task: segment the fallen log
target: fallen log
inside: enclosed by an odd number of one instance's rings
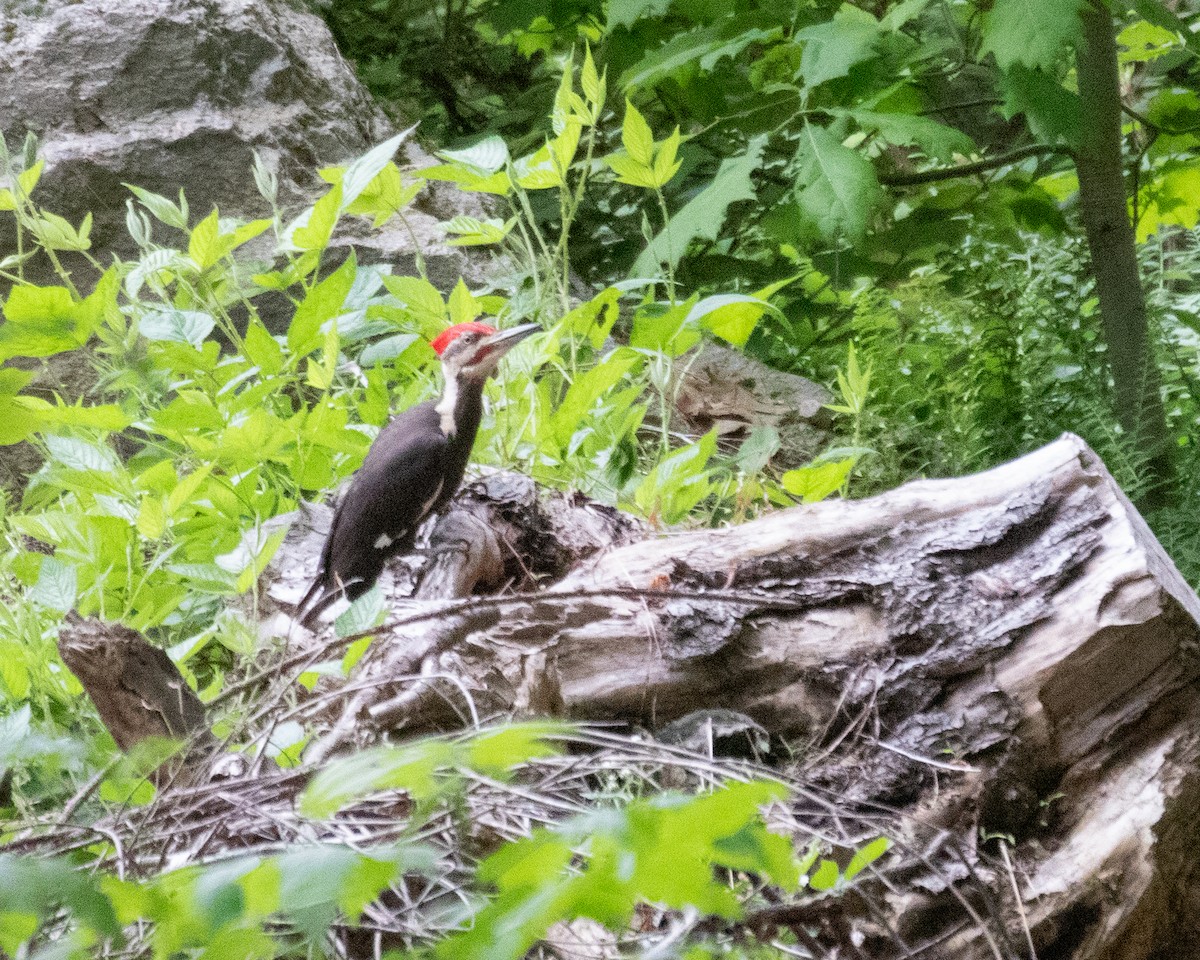
[[[394,628],[382,628],[354,678],[357,693],[334,729],[359,740],[461,725],[468,699],[472,717],[553,710],[574,718],[624,722],[656,728],[695,710],[734,709],[802,746],[798,764],[808,782],[854,807],[891,809],[898,833],[946,833],[966,840],[911,868],[890,903],[912,943],[941,943],[948,956],[1042,956],[1107,957],[1189,956],[1162,951],[1200,942],[1200,921],[1180,922],[1159,908],[1185,895],[1192,868],[1180,830],[1200,814],[1200,794],[1189,767],[1200,748],[1200,709],[1194,683],[1200,674],[1200,603],[1094,453],[1070,435],[1017,461],[971,478],[913,483],[870,500],[795,507],[731,529],[691,532],[640,542],[601,554],[545,592],[404,609]],[[996,921],[955,929],[945,920],[954,882],[981,878],[996,900]],[[868,932],[873,921],[863,915],[852,922]]]

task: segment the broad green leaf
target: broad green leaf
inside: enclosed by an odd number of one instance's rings
[[[340,178],[341,197],[340,201],[342,210],[347,210],[387,167],[399,147],[414,131],[416,127],[410,127],[368,151],[347,166]]]
[[[24,404],[25,397],[0,394],[0,447],[22,442],[42,427],[43,423],[39,414]]]
[[[502,241],[516,224],[516,217],[512,218],[507,221],[501,221],[497,219],[480,220],[466,215],[459,215],[442,225],[448,234],[454,234],[454,238],[447,241],[448,246],[470,246],[496,244]]]
[[[73,437],[57,435],[49,435],[44,439],[51,458],[54,462],[73,470],[115,473],[121,470],[120,462],[111,448]]]
[[[550,722],[534,723],[512,723],[497,729],[476,734],[467,741],[465,763],[470,768],[496,778],[507,777],[516,767],[537,758],[555,755],[562,751],[546,739],[551,736],[564,734],[571,729],[567,724]]]
[[[198,348],[212,331],[215,325],[215,318],[210,314],[197,311],[154,306],[147,308],[138,320],[138,332],[148,340],[185,343]]]
[[[1049,142],[1063,142],[1070,146],[1077,146],[1080,142],[1083,105],[1078,94],[1067,89],[1043,71],[1017,63],[1002,76],[1002,87],[1004,94],[1003,114],[1007,120],[1023,112],[1031,129],[1039,139]]]
[[[426,280],[417,277],[384,275],[383,280],[384,286],[401,304],[423,321],[443,322],[447,315],[447,309],[442,297],[436,288]]]
[[[72,427],[84,427],[112,431],[124,430],[132,421],[120,406],[113,404],[84,405],[81,397],[75,404],[64,403],[60,400],[56,403],[51,403],[40,397],[28,396],[21,396],[14,399],[15,403],[33,412],[45,425],[62,425]]]
[[[287,332],[287,345],[293,356],[298,358],[306,356],[321,345],[320,328],[327,322],[339,314],[353,285],[357,269],[357,261],[352,248],[344,263],[331,274],[312,288],[297,308]]]
[[[244,337],[246,357],[257,366],[264,375],[273,376],[283,370],[284,360],[282,347],[257,317],[252,317],[248,323]]]
[[[81,251],[90,249],[90,234],[92,223],[92,213],[86,213],[78,229],[74,228],[65,218],[42,209],[31,221],[31,228],[41,244],[49,249],[57,251]]]
[[[465,166],[457,164],[444,164],[421,169],[418,173],[423,179],[451,182],[468,192],[478,192],[505,196],[512,190],[512,184],[506,170],[500,170],[490,174],[479,173]]]
[[[606,98],[606,80],[597,71],[589,43],[585,47],[585,55],[580,75],[580,87],[589,104],[593,109],[592,113],[593,119],[597,118]]]
[[[379,791],[389,789],[404,789],[418,800],[432,796],[437,788],[435,773],[453,759],[454,751],[449,743],[429,740],[402,747],[382,746],[368,749],[333,761],[316,774],[300,796],[299,809],[305,816],[316,819],[328,817],[351,802]]]
[[[606,156],[605,161],[616,174],[618,182],[647,189],[653,189],[656,184],[655,174],[653,168],[642,164],[627,153],[618,153]]]
[[[551,417],[550,431],[562,449],[566,447],[586,416],[602,395],[613,389],[618,382],[642,362],[643,357],[633,349],[619,348],[610,353],[600,363],[577,378],[571,385]]]
[[[1181,48],[1182,44],[1179,34],[1174,30],[1162,27],[1143,20],[1126,26],[1118,35],[1117,42],[1123,49],[1119,54],[1119,60],[1121,64],[1149,62]]]
[[[187,230],[187,208],[181,192],[180,204],[177,205],[167,198],[132,184],[122,184],[130,190],[154,217],[164,224],[182,230]]]
[[[298,250],[319,251],[327,247],[342,210],[342,188],[340,184],[336,184],[308,210],[301,214],[284,234]]]
[[[1081,42],[1082,27],[1080,13],[1085,0],[997,0],[983,18],[983,42],[980,54],[992,53],[1002,70],[1008,70],[1015,64],[1052,71],[1063,57],[1067,46]]]
[[[1190,163],[1170,170],[1154,178],[1142,191],[1136,234],[1138,242],[1143,242],[1165,226],[1178,226],[1189,230],[1200,224],[1200,168]]]
[[[797,155],[798,166],[797,201],[806,215],[827,238],[843,236],[853,240],[861,238],[865,233],[869,215],[883,194],[871,163],[857,151],[847,148],[828,129],[806,122]]]
[[[828,859],[822,859],[814,873],[810,875],[808,884],[811,889],[822,892],[833,889],[837,884],[839,873],[836,862]]]
[[[674,176],[678,171],[681,165],[676,159],[678,148],[681,140],[680,129],[677,125],[673,132],[659,147],[656,154],[654,164],[654,185],[659,188],[665,186]]]
[[[365,632],[383,623],[387,613],[381,589],[376,583],[366,593],[354,600],[346,610],[337,617],[334,624],[336,636],[346,637]]]
[[[681,209],[672,215],[669,228],[659,233],[636,260],[630,271],[629,277],[642,277],[655,274],[663,263],[677,264],[691,242],[697,239],[716,240],[731,203],[754,198],[755,192],[751,177],[759,168],[767,137],[759,136],[749,142],[745,153],[723,160],[713,180]]]
[[[218,210],[214,207],[211,213],[200,222],[191,232],[189,239],[188,254],[200,271],[204,271],[218,261],[223,254],[218,241],[220,231]]]
[[[493,174],[503,169],[509,161],[509,154],[507,145],[501,137],[490,134],[469,147],[458,150],[440,150],[440,156],[452,163],[464,164],[483,174]]]
[[[674,357],[681,355],[697,343],[700,338],[698,325],[688,326],[688,319],[698,300],[698,296],[694,295],[686,301],[664,309],[657,304],[647,305],[637,311],[634,317],[630,338],[630,347],[660,352]]]
[[[27,592],[28,599],[44,607],[65,613],[73,608],[77,595],[77,571],[74,565],[61,561],[54,556],[48,556],[43,559],[37,583]]]
[[[648,123],[634,105],[627,98],[625,115],[622,130],[622,141],[626,151],[637,163],[648,168],[653,164],[654,140]]]
[[[831,80],[846,76],[852,68],[871,58],[881,35],[880,25],[872,15],[848,4],[843,4],[830,21],[798,30],[794,39],[803,43],[803,51],[798,73],[808,87],[814,87]]]
[[[744,346],[762,314],[768,310],[780,316],[778,309],[769,304],[762,295],[721,294],[703,298],[692,308],[687,317],[686,323],[698,322],[718,336],[737,346]],[[768,297],[791,280],[783,280],[769,289]]]
[[[736,57],[748,46],[755,43],[766,43],[777,39],[781,32],[778,28],[769,29],[753,28],[745,30],[732,29],[728,19],[714,25],[675,35],[666,43],[646,53],[642,59],[622,74],[619,83],[622,89],[629,90],[656,83],[671,72],[687,65],[698,63],[701,70],[710,72],[721,58]]]
[[[480,303],[471,293],[461,277],[450,295],[447,302],[450,324],[459,324],[474,321],[482,311]]]
[[[840,489],[850,474],[857,461],[856,457],[819,463],[786,472],[781,478],[781,484],[788,493],[801,498],[804,503],[814,503],[825,499]]]

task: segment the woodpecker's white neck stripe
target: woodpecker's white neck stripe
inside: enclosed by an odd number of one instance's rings
[[[458,398],[458,383],[457,376],[449,376],[446,380],[445,389],[441,399],[435,408],[440,417],[440,425],[443,433],[448,437],[453,437],[456,432],[456,424],[455,415]]]

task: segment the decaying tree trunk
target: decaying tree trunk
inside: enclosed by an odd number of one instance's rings
[[[898,851],[881,863],[873,894],[781,905],[748,920],[755,931],[781,925],[820,931],[857,956],[1112,958],[1200,956],[1193,829],[1200,820],[1200,696],[1200,603],[1098,459],[1078,438],[1069,435],[1019,460],[975,477],[914,483],[870,500],[793,507],[731,529],[699,531],[631,542],[638,532],[602,524],[587,553],[606,537],[626,544],[601,551],[551,587],[533,591],[537,576],[520,576],[522,592],[444,599],[477,584],[471,551],[453,551],[431,563],[437,585],[398,604],[340,693],[327,691],[292,710],[326,731],[306,761],[382,738],[456,726],[497,715],[548,714],[658,728],[699,710],[749,715],[748,726],[799,747],[796,755],[775,757],[798,785],[797,807],[831,819],[824,835],[851,846],[873,831],[895,837]],[[497,575],[495,554],[483,564],[494,583],[535,568],[548,548],[525,542],[487,509],[483,487],[469,511],[497,528],[508,575]],[[842,827],[841,814],[857,817],[858,833]],[[594,509],[563,501],[561,521],[573,511]],[[340,644],[317,638],[330,656]]]
[[[354,678],[360,689],[333,728],[338,741],[455,725],[465,717],[550,711],[585,720],[622,720],[655,728],[694,710],[724,708],[746,713],[769,730],[810,744],[803,763],[808,780],[852,804],[885,804],[972,841],[982,830],[1015,841],[1014,875],[1039,956],[1188,956],[1200,942],[1200,921],[1182,925],[1161,907],[1190,894],[1185,826],[1200,817],[1200,786],[1188,778],[1200,741],[1200,701],[1197,692],[1200,603],[1098,459],[1078,438],[1067,436],[1031,455],[976,477],[914,483],[874,499],[792,508],[735,528],[667,536],[611,550],[544,592],[401,609],[395,626],[380,632]],[[927,877],[900,887],[892,905],[915,943],[950,935],[936,920],[951,891]],[[989,956],[1009,951],[972,929],[945,941],[948,957]],[[942,874],[984,873],[999,897],[1011,897],[1012,883],[972,850],[965,864],[942,864]],[[1026,952],[1022,930],[1009,929],[1018,956]],[[1172,928],[1168,943],[1153,934],[1155,922]],[[1174,849],[1155,839],[1156,831],[1174,839]]]

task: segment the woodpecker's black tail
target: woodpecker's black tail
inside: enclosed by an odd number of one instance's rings
[[[341,589],[331,589],[327,583],[325,577],[318,575],[306,593],[296,606],[294,616],[302,626],[309,630],[313,630],[319,616],[334,603],[342,594]]]

